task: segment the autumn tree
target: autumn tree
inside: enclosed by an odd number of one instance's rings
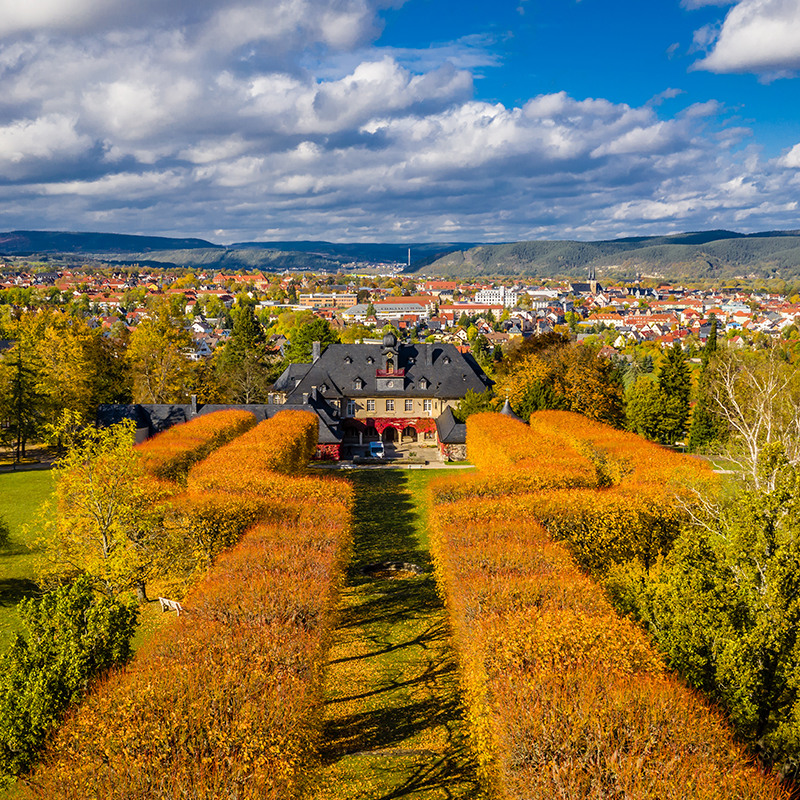
[[[132,372],[134,401],[140,403],[173,403],[187,400],[186,382],[191,370],[191,362],[188,355],[192,342],[186,323],[177,303],[160,299],[150,308],[149,316],[141,320],[132,334],[127,352],[127,361]]]
[[[88,575],[96,587],[113,598],[125,590],[135,590],[141,602],[146,601],[146,584],[153,574],[162,570],[161,558],[162,521],[166,511],[164,503],[168,492],[162,485],[147,476],[133,447],[135,431],[133,422],[127,421],[105,428],[86,428],[59,463],[56,473],[57,520],[49,527],[46,562],[42,570],[42,582],[47,585],[80,575]]]
[[[501,401],[507,398],[516,413],[526,420],[534,411],[550,409],[570,410],[618,427],[622,421],[622,396],[619,379],[611,362],[598,356],[593,348],[573,343],[559,334],[547,334],[541,337],[531,337],[534,341],[513,348],[498,366],[498,378],[494,392]]]

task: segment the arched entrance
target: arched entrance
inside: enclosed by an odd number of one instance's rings
[[[418,436],[417,432],[415,428],[411,426],[408,426],[402,430],[402,441],[409,443],[414,443],[418,441]]]
[[[383,431],[382,438],[385,443],[396,442],[398,437],[398,433],[396,429],[392,427],[388,427]]]

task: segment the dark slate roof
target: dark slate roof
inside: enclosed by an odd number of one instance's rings
[[[130,405],[102,405],[98,407],[97,421],[100,426],[112,425],[126,419],[134,419],[138,430],[147,429],[152,436],[174,425],[188,421],[192,416],[192,404],[132,404]],[[198,416],[224,410],[243,410],[254,414],[259,423],[285,410],[302,410],[316,413],[319,421],[319,444],[335,444],[341,442],[342,436],[339,426],[338,412],[330,407],[322,398],[310,398],[307,404],[278,405],[268,404],[207,404],[196,407]]]
[[[102,404],[98,407],[97,416],[97,422],[100,426],[104,427],[119,423],[127,419],[131,419],[135,422],[137,429],[148,429],[150,426],[150,420],[149,416],[140,405],[136,404]]]
[[[302,364],[290,364],[277,380],[273,387],[274,391],[288,393],[293,391],[298,382],[304,377],[313,364],[308,363]]]
[[[480,394],[493,384],[471,355],[462,353],[452,344],[432,343],[400,344],[395,369],[405,369],[404,385],[395,391],[377,389],[376,372],[381,366],[384,346],[380,344],[331,344],[316,362],[310,365],[297,386],[288,390],[288,402],[301,403],[303,394],[311,394],[313,388],[327,386],[326,390],[319,389],[326,399],[335,400],[344,397],[352,398],[384,396],[395,396],[430,398],[461,398],[471,389]],[[292,378],[285,373],[273,387],[280,392],[279,385],[289,385]],[[427,389],[420,388],[422,379],[427,380]],[[362,388],[355,388],[357,379],[361,380]],[[430,354],[431,364],[426,364],[426,354]]]
[[[503,407],[499,413],[507,416],[513,419],[524,422],[522,418],[514,412],[509,401],[507,397]]]
[[[457,422],[453,414],[452,409],[448,406],[442,414],[437,418],[436,423],[439,441],[444,444],[466,444],[466,424]]]

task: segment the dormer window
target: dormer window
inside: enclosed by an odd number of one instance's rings
[[[325,393],[329,390],[328,389],[327,385],[323,383],[319,388],[320,392],[324,394]]]
[[[425,391],[428,387],[428,383],[427,379],[423,378],[419,381],[419,388]]]
[[[449,356],[445,356],[443,360],[444,363],[446,364],[450,364],[451,362],[451,360]]]
[[[357,378],[354,382],[354,389],[359,390],[363,389],[363,381],[359,378]]]
[[[367,360],[367,364],[372,364],[374,363],[374,359],[371,357],[367,357],[366,362]]]
[[[346,356],[343,361],[347,364],[351,364],[352,363],[352,359],[350,356]]]

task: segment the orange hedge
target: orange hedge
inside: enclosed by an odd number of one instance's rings
[[[554,541],[539,520],[564,539],[585,565],[600,573],[615,563],[634,561],[649,564],[668,548],[680,520],[668,488],[686,475],[709,477],[704,466],[610,428],[561,411],[533,415],[530,429],[501,415],[480,415],[468,429],[469,456],[483,469],[461,489],[454,479],[433,484],[432,543],[439,585],[451,613],[472,740],[484,778],[497,797],[533,800],[556,797],[705,798],[783,798],[777,783],[762,773],[738,744],[723,718],[669,672],[642,629],[614,611],[601,588],[578,568],[568,548]],[[530,458],[531,446],[552,457]]]
[[[185,614],[156,635],[129,666],[104,680],[65,722],[21,796],[43,798],[85,798],[200,797],[284,800],[301,796],[315,754],[320,722],[321,673],[333,625],[336,597],[349,544],[352,501],[352,485],[337,479],[285,474],[298,473],[313,452],[316,441],[316,419],[304,412],[283,412],[213,454],[213,471],[196,465],[188,492],[174,501],[190,545],[205,559],[236,540],[242,527],[255,517],[261,518],[236,545],[218,555],[215,565],[184,599]],[[210,494],[197,474],[218,478],[226,490]]]
[[[251,412],[235,410],[226,410],[199,416],[188,422],[174,426],[136,446],[135,450],[139,455],[145,470],[156,477],[172,481],[179,481],[184,476],[191,466],[204,458],[211,452],[253,427],[257,420]]]
[[[530,800],[595,797],[660,798],[780,798],[785,796],[773,780],[762,774],[739,745],[720,714],[709,708],[697,695],[668,673],[643,630],[615,613],[599,587],[576,567],[569,553],[524,511],[507,519],[475,518],[471,512],[461,516],[459,502],[434,508],[432,541],[437,577],[451,614],[472,743],[484,778],[496,797]]]

